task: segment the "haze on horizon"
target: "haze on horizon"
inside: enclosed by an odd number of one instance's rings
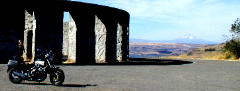
[[[102,5],[119,8],[125,10],[130,13],[130,39],[134,39],[157,40],[171,40],[181,38],[195,38],[210,41],[216,42],[220,43],[225,41],[227,39],[223,36],[229,34],[228,30],[229,30],[231,26],[237,18],[240,18],[240,12],[238,12],[240,8],[240,0],[71,0],[73,1],[77,1],[97,4]],[[64,19],[66,19],[66,15]]]

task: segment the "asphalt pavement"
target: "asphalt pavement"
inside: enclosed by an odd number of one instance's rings
[[[167,62],[143,63],[113,64],[109,65],[108,64],[100,65],[58,65],[65,73],[65,81],[62,86],[52,86],[48,78],[46,81],[39,83],[34,82],[26,81],[20,84],[14,84],[9,81],[6,70],[7,68],[6,64],[0,64],[0,91],[240,91],[240,62],[218,61],[209,61],[203,60],[199,61],[195,60],[186,60],[175,63]]]

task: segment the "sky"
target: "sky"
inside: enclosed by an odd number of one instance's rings
[[[171,40],[179,38],[193,38],[206,40],[216,42],[224,42],[226,39],[225,35],[228,35],[231,26],[237,18],[240,18],[240,0],[71,0],[73,1],[77,1],[91,3],[108,6],[117,8],[122,9],[130,13],[130,38],[133,39],[157,40]]]

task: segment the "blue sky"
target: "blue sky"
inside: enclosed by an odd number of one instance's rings
[[[130,38],[142,39],[151,40],[170,40],[178,38],[194,38],[217,42],[223,42],[226,38],[224,37],[228,32],[232,23],[238,18],[240,18],[240,0],[71,0],[74,1],[78,1],[98,4],[113,7],[119,8],[128,11],[130,14]]]

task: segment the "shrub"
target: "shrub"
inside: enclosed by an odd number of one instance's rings
[[[231,34],[231,38],[230,41],[227,41],[224,47],[225,52],[228,52],[229,53],[238,59],[240,56],[240,20],[238,17],[237,19],[234,23],[234,25],[233,23],[230,30],[229,30]]]
[[[216,51],[216,49],[214,48],[208,48],[203,50],[206,52],[207,51],[211,51],[209,52],[213,51]]]
[[[235,40],[233,39],[229,41],[228,41],[224,47],[224,51],[229,53],[237,58],[237,59],[240,58],[240,41],[239,40]]]

